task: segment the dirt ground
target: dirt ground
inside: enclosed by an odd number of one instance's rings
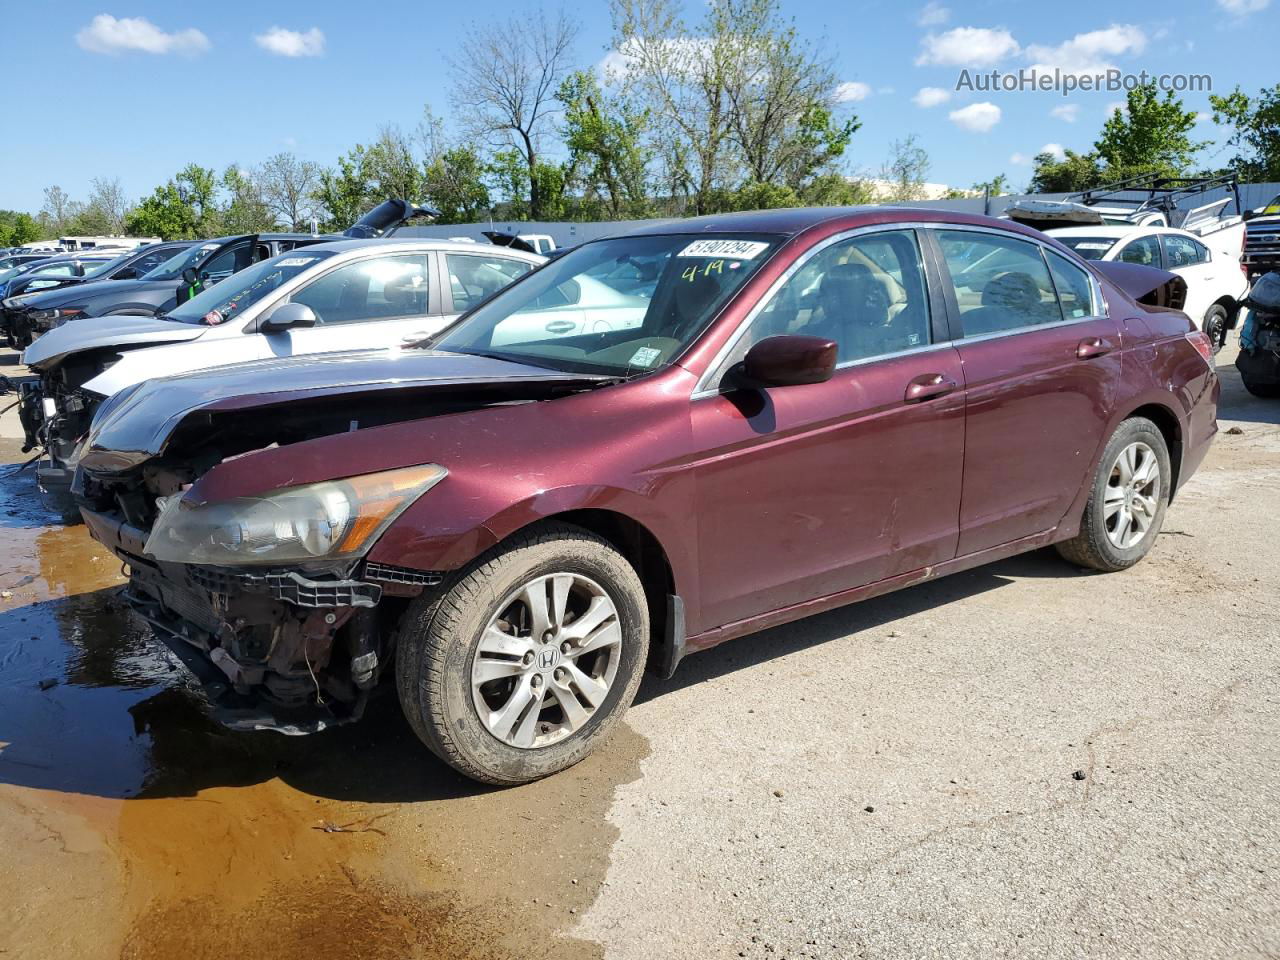
[[[458,778],[417,744],[389,698],[361,724],[308,738],[233,734],[210,725],[182,672],[117,600],[118,564],[38,494],[21,461],[12,412],[1,419],[0,510],[0,955],[27,958],[338,958],[969,957],[1280,958],[1280,401],[1257,401],[1243,392],[1225,350],[1222,432],[1205,465],[1176,499],[1152,556],[1123,575],[1088,575],[1041,551],[746,638],[686,660],[672,681],[647,680],[625,726],[606,748],[571,771],[527,787],[495,792]],[[0,373],[21,373],[11,353],[0,357]]]

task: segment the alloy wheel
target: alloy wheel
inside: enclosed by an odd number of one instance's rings
[[[616,677],[622,646],[622,631],[616,606],[606,591],[595,581],[578,573],[555,573],[533,579],[508,595],[485,627],[472,660],[471,679],[473,704],[482,722],[492,735],[507,745],[526,749],[542,747],[566,738],[581,729],[602,706]]]
[[[1139,543],[1147,534],[1155,520],[1159,505],[1161,492],[1161,480],[1159,462],[1153,449],[1146,443],[1138,441],[1123,447],[1112,466],[1104,492],[1104,526],[1108,539],[1117,548],[1130,549]]]

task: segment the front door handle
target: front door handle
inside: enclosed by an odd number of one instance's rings
[[[958,386],[956,382],[944,374],[936,373],[916,377],[907,386],[904,397],[904,403],[916,403],[945,395],[954,391]]]
[[[1109,340],[1099,337],[1091,337],[1080,340],[1075,351],[1078,359],[1088,359],[1101,356],[1110,352],[1115,348]]]

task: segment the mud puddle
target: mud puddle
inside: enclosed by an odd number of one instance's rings
[[[522,788],[493,792],[466,781],[435,760],[411,735],[392,696],[374,702],[362,723],[306,738],[231,733],[210,723],[183,670],[119,601],[119,564],[79,526],[62,525],[57,505],[41,501],[28,474],[0,478],[0,844],[7,862],[0,874],[0,954],[37,958],[268,956],[274,958],[587,957],[600,955],[597,945],[573,939],[572,928],[600,890],[616,831],[605,821],[616,786],[635,779],[647,746],[625,727],[604,751],[563,775]],[[0,440],[0,461],[16,459],[16,444]]]

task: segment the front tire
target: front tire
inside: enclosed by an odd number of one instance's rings
[[[642,584],[633,566],[611,545],[587,531],[569,524],[543,523],[493,549],[465,570],[440,598],[418,600],[404,616],[396,653],[397,687],[402,708],[414,732],[437,756],[470,778],[493,785],[518,785],[558,772],[580,761],[609,736],[634,698],[647,657],[649,630],[648,609]]]
[[[1134,417],[1122,422],[1108,442],[1092,481],[1092,487],[1077,536],[1056,545],[1061,556],[1074,564],[1106,572],[1115,572],[1133,566],[1149,552],[1161,529],[1169,499],[1172,474],[1167,444],[1157,426],[1146,418]]]

